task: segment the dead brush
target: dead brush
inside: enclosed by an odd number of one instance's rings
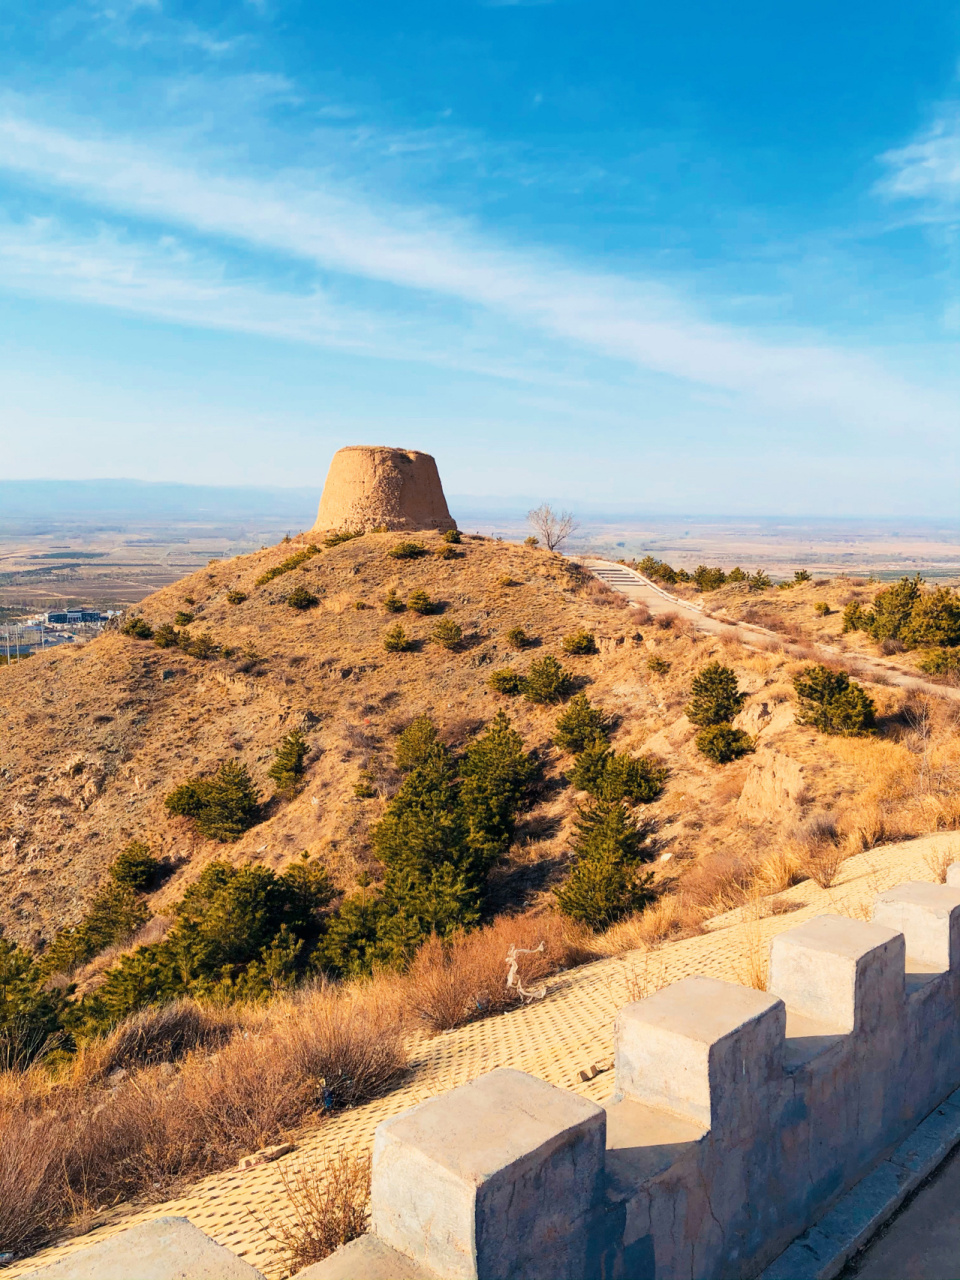
[[[834,883],[846,855],[841,842],[836,822],[830,814],[820,813],[811,816],[795,828],[793,834],[793,843],[797,853],[797,864],[801,874],[810,877],[820,888],[827,889]]]
[[[407,1064],[403,1012],[391,983],[342,988],[321,985],[237,1013],[238,1031],[212,1055],[199,1047],[186,1051],[176,1071],[167,1062],[134,1069],[116,1085],[77,1073],[59,1082],[35,1068],[17,1075],[15,1085],[0,1074],[0,1251],[20,1252],[42,1242],[64,1224],[106,1204],[147,1192],[155,1196],[177,1179],[198,1176],[229,1165],[242,1154],[278,1140],[312,1114],[364,1101],[398,1081]],[[134,1031],[134,1044],[144,1042]]]
[[[368,1222],[371,1172],[369,1155],[352,1155],[342,1149],[327,1162],[281,1168],[281,1180],[289,1207],[286,1212],[266,1221],[254,1214],[256,1220],[274,1244],[291,1274],[326,1258],[338,1248],[363,1234]]]
[[[436,1033],[517,1005],[517,991],[506,987],[506,955],[511,946],[533,952],[519,957],[519,978],[524,987],[531,988],[556,972],[596,957],[588,934],[553,915],[502,917],[485,928],[457,936],[446,942],[433,935],[421,946],[404,980],[404,1002],[416,1021]],[[542,952],[535,951],[541,941],[545,944]]]
[[[629,607],[629,601],[625,595],[612,589],[607,585],[591,575],[585,582],[581,593],[590,603],[614,609],[625,609]]]
[[[771,850],[753,865],[753,882],[756,889],[762,894],[777,894],[798,883],[804,878],[802,857],[796,849],[781,845]]]
[[[69,1146],[69,1134],[61,1115],[47,1106],[40,1076],[35,1072],[21,1073],[0,1074],[0,1251],[22,1255],[46,1241],[63,1217],[63,1160]]]
[[[654,949],[669,940],[693,935],[702,932],[702,913],[685,905],[679,894],[665,893],[644,909],[614,924],[594,939],[593,945],[603,956],[612,956],[636,949]]]
[[[751,865],[741,857],[727,852],[714,852],[702,859],[687,872],[681,883],[681,893],[684,905],[689,909],[699,912],[702,920],[721,914],[739,907],[749,899],[752,890],[753,872]]]
[[[949,867],[960,860],[960,848],[954,845],[946,846],[941,845],[929,850],[924,856],[924,862],[937,883],[945,884]]]
[[[758,898],[754,898],[744,909],[744,919],[738,930],[739,953],[734,966],[738,980],[742,985],[766,992],[768,985],[768,945],[764,939],[760,922],[763,914],[763,905]]]
[[[107,1037],[89,1042],[81,1047],[74,1062],[73,1073],[75,1079],[86,1078],[91,1081],[105,1077],[120,1069],[130,1070],[160,1063],[177,1061],[191,1050],[217,1048],[225,1043],[238,1027],[238,1011],[228,1006],[206,1006],[189,999],[181,999],[162,1006],[149,1007],[124,1019]]]

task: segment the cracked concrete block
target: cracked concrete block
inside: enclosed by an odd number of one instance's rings
[[[371,1229],[381,1241],[449,1280],[581,1280],[591,1274],[592,1234],[602,1195],[606,1116],[594,1103],[515,1070],[500,1068],[378,1125],[374,1142],[371,1203]]]
[[[31,1272],[23,1280],[264,1280],[262,1273],[207,1236],[184,1217],[163,1217],[130,1228],[116,1235],[80,1250],[43,1269]]]
[[[844,1032],[870,1033],[883,1026],[900,1022],[904,997],[905,944],[902,933],[879,923],[869,923],[837,916],[819,916],[777,936],[772,942],[769,988],[793,1011],[834,1025]]]
[[[960,964],[960,888],[924,882],[908,882],[879,895],[874,906],[873,921],[904,933],[906,956],[945,972]]]
[[[707,977],[689,977],[621,1010],[616,1023],[616,1097],[627,1097],[665,1109],[708,1127],[738,1127],[744,1105],[753,1105],[749,1096],[782,1070],[786,1010],[781,1000],[766,993]]]

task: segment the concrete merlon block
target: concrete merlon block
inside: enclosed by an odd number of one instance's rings
[[[904,934],[907,956],[945,971],[960,965],[960,888],[924,882],[908,882],[881,894],[877,898],[873,913],[874,921]]]
[[[736,1125],[744,1105],[755,1102],[758,1089],[782,1067],[785,1026],[784,1002],[766,993],[705,977],[689,977],[621,1010],[616,1023],[616,1094],[677,1113],[704,1126]]]
[[[947,887],[955,888],[960,887],[960,862],[955,862],[950,865],[947,870],[945,883]]]
[[[902,933],[879,923],[869,923],[837,916],[820,916],[777,936],[771,946],[770,990],[782,998],[789,1009],[834,1025],[844,1032],[870,1032],[899,1018],[903,1007],[905,947]]]
[[[382,1241],[449,1280],[493,1279],[521,1276],[534,1280],[585,1275],[588,1232],[577,1227],[602,1200],[606,1113],[590,1101],[518,1071],[501,1068],[379,1124],[374,1141],[370,1228]]]
[[[293,1280],[439,1280],[435,1273],[426,1271],[405,1255],[401,1254],[372,1235],[366,1234],[337,1249],[333,1254],[297,1273]]]
[[[264,1280],[262,1273],[210,1238],[184,1217],[163,1217],[133,1227],[60,1259],[51,1265],[30,1273],[24,1280],[131,1280],[134,1276],[138,1280]]]

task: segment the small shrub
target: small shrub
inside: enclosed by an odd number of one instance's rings
[[[577,754],[598,740],[606,741],[610,727],[609,718],[601,711],[591,705],[585,694],[581,693],[572,698],[568,706],[556,720],[553,742],[562,749]]]
[[[178,634],[175,628],[171,624],[167,623],[162,625],[156,629],[153,635],[154,644],[161,649],[165,649],[175,647],[178,642]]]
[[[428,594],[420,588],[409,595],[407,602],[407,607],[411,610],[421,615],[427,615],[435,612],[437,607],[436,602],[432,600]]]
[[[241,590],[238,589],[229,591],[226,597],[229,604],[236,605],[243,604],[248,598],[247,594]]]
[[[510,629],[506,634],[506,640],[511,647],[517,650],[521,650],[527,647],[531,643],[531,638],[523,628],[518,626]]]
[[[510,696],[516,696],[523,692],[524,686],[524,678],[517,672],[510,668],[502,668],[492,672],[488,680],[488,686],[495,692]]]
[[[443,560],[451,560],[458,559],[463,557],[463,553],[457,551],[453,545],[445,544],[438,548],[435,554],[439,558]]]
[[[390,613],[399,613],[406,610],[406,606],[397,593],[395,588],[391,588],[382,603],[384,610]]]
[[[397,624],[386,633],[383,641],[384,649],[389,652],[403,652],[408,651],[411,647],[412,642],[407,636],[401,625]]]
[[[581,751],[570,776],[572,785],[591,794],[597,800],[611,803],[626,800],[633,804],[652,803],[662,795],[668,771],[654,756],[632,757],[628,754],[612,752],[604,738],[596,738]]]
[[[821,601],[814,604],[814,609],[817,616],[821,617],[825,617],[831,614],[829,603]]]
[[[574,691],[574,679],[555,657],[548,655],[533,663],[523,681],[522,692],[528,701],[539,704],[551,704],[563,701]]]
[[[157,879],[161,864],[160,860],[151,854],[147,845],[134,839],[129,843],[108,868],[108,873],[117,885],[125,886],[137,893],[145,893]]]
[[[793,581],[796,584],[800,584],[808,582],[812,580],[811,574],[806,569],[799,569],[794,572]]]
[[[594,633],[582,629],[563,637],[562,648],[567,654],[576,655],[594,654],[598,652]]]
[[[362,800],[376,798],[377,792],[372,783],[372,778],[368,771],[361,771],[361,776],[353,788],[353,792],[354,798]]]
[[[919,669],[926,674],[943,676],[960,673],[960,651],[947,649],[935,649],[927,652],[918,662]]]
[[[194,620],[196,614],[186,611],[178,611],[175,615],[174,622],[177,627],[188,627]]]
[[[286,598],[286,603],[292,608],[299,610],[306,610],[317,606],[319,602],[318,597],[305,586],[301,585],[293,590]]]
[[[362,600],[358,600],[354,602],[353,608],[357,611],[362,611],[367,610],[371,607],[364,601]]]
[[[723,764],[741,757],[754,750],[754,742],[747,733],[728,724],[711,724],[702,729],[695,739],[695,744],[700,753],[717,764]]]
[[[388,550],[387,554],[392,558],[400,560],[407,559],[414,559],[427,555],[426,548],[421,544],[411,540],[405,540],[396,544]]]
[[[266,571],[256,579],[256,585],[262,586],[276,578],[294,570],[314,556],[320,554],[320,548],[313,544],[309,544],[306,548],[296,553],[271,569]]]
[[[426,714],[417,717],[399,734],[395,751],[395,764],[400,773],[408,773],[425,762],[438,739],[436,727]]]
[[[844,736],[853,736],[873,731],[875,727],[875,705],[860,685],[850,680],[846,672],[835,672],[822,665],[807,667],[793,679],[800,704],[800,710],[797,716],[798,723],[813,726],[822,732]]]
[[[539,540],[536,536],[531,535],[524,538],[524,545],[531,548],[537,547],[540,545]]]
[[[448,544],[460,544],[462,541],[461,532],[456,528],[445,531],[442,537],[444,542]]]
[[[330,535],[324,541],[324,546],[329,549],[363,536],[363,530],[351,531],[344,530]]]
[[[294,730],[285,736],[276,749],[274,760],[268,771],[268,776],[276,783],[278,794],[290,796],[296,791],[304,771],[304,764],[308,749],[306,741],[299,730]]]
[[[245,765],[237,761],[225,761],[213,777],[195,777],[180,785],[165,797],[164,804],[169,813],[192,818],[203,836],[225,842],[235,842],[245,831],[255,824],[259,816],[259,796]]]
[[[659,675],[665,675],[671,670],[671,664],[660,656],[654,655],[648,659],[646,665],[648,670],[652,673]]]
[[[693,680],[691,701],[685,709],[685,713],[693,724],[704,727],[729,723],[740,710],[747,695],[739,692],[736,675],[732,669],[716,661],[705,666]]]
[[[508,574],[498,578],[498,586],[505,588],[512,588],[520,585],[520,583],[510,575]]]
[[[289,1275],[325,1259],[338,1248],[362,1235],[367,1228],[370,1185],[370,1156],[365,1153],[356,1156],[342,1148],[330,1162],[322,1165],[283,1167],[280,1176],[288,1208],[282,1217],[262,1224],[267,1235],[283,1252]]]
[[[454,650],[460,645],[463,635],[461,626],[451,619],[442,619],[434,627],[431,633],[431,639],[440,646],[449,650]]]
[[[203,632],[198,636],[192,639],[184,648],[189,655],[202,660],[207,660],[217,655],[219,649],[209,632]],[[181,635],[185,636],[189,634],[185,630]]]
[[[740,566],[735,566],[727,576],[727,583],[742,583],[748,581],[748,575],[744,572]]]
[[[152,638],[153,634],[153,629],[141,615],[134,615],[125,621],[121,629],[122,634],[140,639],[148,640]]]
[[[695,570],[692,577],[697,589],[701,592],[709,592],[720,588],[727,582],[727,576],[721,567],[710,567],[701,564]]]
[[[772,586],[772,579],[763,571],[759,569],[748,579],[750,591],[760,591],[768,589]]]
[[[110,946],[124,940],[149,919],[150,913],[139,893],[126,884],[115,881],[104,886],[94,898],[86,914],[78,925],[60,931],[43,954],[40,964],[45,974],[70,973]]]

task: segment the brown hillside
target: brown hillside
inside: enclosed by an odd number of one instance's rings
[[[621,718],[614,740],[618,749],[655,751],[672,770],[665,796],[648,810],[658,825],[665,875],[694,858],[760,856],[815,812],[830,811],[862,843],[954,820],[942,794],[955,738],[935,737],[939,774],[930,765],[930,752],[899,713],[904,694],[874,686],[870,691],[888,718],[876,740],[828,740],[793,723],[790,673],[802,665],[780,654],[758,654],[678,628],[652,624],[592,579],[584,583],[564,558],[538,549],[481,539],[466,539],[455,558],[390,559],[398,534],[370,534],[322,551],[296,569],[259,586],[256,579],[306,545],[302,539],[206,568],[144,599],[141,613],[153,627],[172,622],[179,609],[196,614],[189,630],[235,650],[233,656],[205,660],[114,632],[75,650],[46,652],[0,672],[0,922],[15,938],[37,944],[81,916],[115,855],[134,836],[178,862],[179,870],[153,898],[158,913],[214,857],[282,866],[302,849],[322,856],[340,887],[349,889],[362,869],[377,874],[366,836],[396,784],[391,739],[415,715],[428,711],[451,742],[461,742],[505,704],[526,742],[546,759],[546,783],[521,825],[509,865],[498,872],[495,900],[501,905],[534,901],[562,869],[567,832],[577,799],[562,776],[571,761],[549,744],[557,711],[490,693],[489,672],[508,663],[523,670],[539,655],[561,652],[561,637],[584,626],[596,632],[600,654],[562,659],[586,683],[590,699]],[[273,791],[266,775],[277,743],[294,727],[302,728],[311,744],[304,787],[293,800],[270,802],[264,820],[233,845],[201,839],[187,820],[168,817],[162,799],[177,783],[232,756],[244,760],[267,798]],[[683,710],[693,673],[714,655],[733,665],[750,696],[741,721],[757,739],[757,754],[722,768],[699,757]],[[463,650],[452,653],[428,641],[437,617],[385,613],[380,603],[391,587],[405,600],[416,588],[426,590],[464,630]],[[382,635],[398,621],[421,644],[414,653],[386,653]],[[507,646],[506,632],[519,624],[539,641],[519,655]],[[285,600],[300,585],[321,598],[318,607],[298,612]],[[664,675],[651,674],[646,663],[655,653],[671,665]],[[446,545],[435,532],[416,536],[433,553]],[[366,776],[377,796],[358,800],[353,789]],[[247,593],[242,604],[227,601],[234,591]]]

